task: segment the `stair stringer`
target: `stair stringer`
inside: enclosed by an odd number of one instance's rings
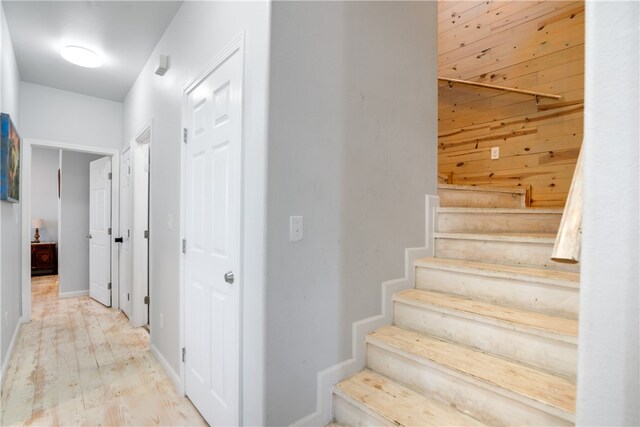
[[[366,336],[375,330],[393,323],[393,295],[398,292],[415,287],[415,262],[419,259],[426,257],[433,256],[436,242],[434,238],[437,209],[439,204],[437,196],[426,194],[425,199],[425,246],[420,248],[405,248],[405,270],[403,278],[386,281],[382,283],[381,301],[381,314],[373,316],[352,323],[352,357],[336,364],[317,373],[316,410],[312,413],[294,422],[291,426],[324,426],[333,420],[332,396],[335,385],[341,381],[363,370],[366,365]]]

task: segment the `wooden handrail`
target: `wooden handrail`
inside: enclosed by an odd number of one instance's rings
[[[505,91],[516,93],[529,95],[533,96],[537,98],[541,98],[562,99],[562,95],[549,94],[541,92],[530,91],[507,87],[488,84],[464,80],[442,77],[438,77],[438,80],[448,82],[450,86],[455,83],[456,84],[461,84],[466,85],[486,88]]]
[[[557,262],[574,264],[579,262],[581,246],[581,228],[583,209],[583,170],[582,151],[580,151],[577,162],[568,196],[553,250],[551,259]]]

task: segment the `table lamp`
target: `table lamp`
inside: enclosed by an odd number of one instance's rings
[[[35,228],[35,231],[33,243],[40,243],[39,236],[40,238],[39,229],[44,227],[44,220],[41,218],[35,218],[37,219],[32,219],[32,227]]]

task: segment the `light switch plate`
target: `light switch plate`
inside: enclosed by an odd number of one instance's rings
[[[492,160],[497,159],[499,159],[500,155],[499,151],[500,147],[499,146],[497,147],[492,147],[491,150],[491,158]]]
[[[290,242],[299,241],[303,239],[303,216],[290,216]]]

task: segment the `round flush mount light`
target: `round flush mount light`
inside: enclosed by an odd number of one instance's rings
[[[85,48],[73,45],[64,47],[61,51],[61,56],[68,61],[79,66],[89,68],[95,68],[100,67],[103,63],[102,58],[92,50]]]

